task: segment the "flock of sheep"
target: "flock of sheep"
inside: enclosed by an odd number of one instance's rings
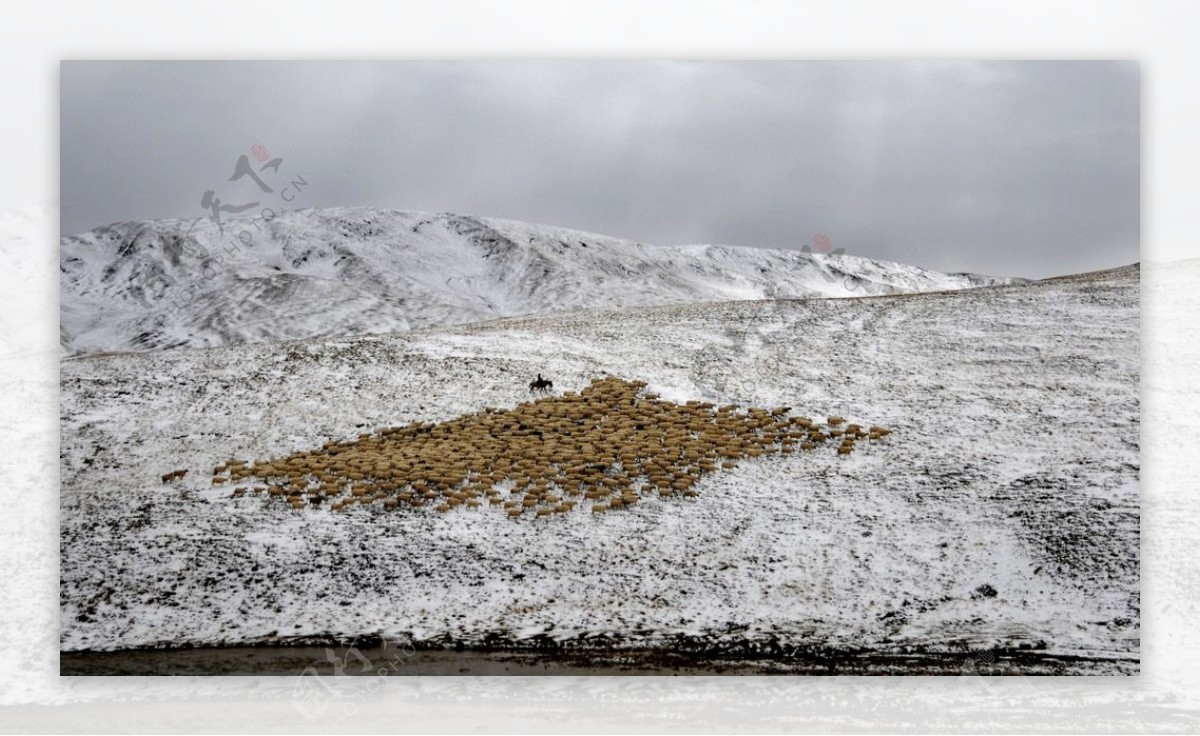
[[[499,506],[511,517],[565,514],[582,504],[599,514],[634,505],[649,496],[697,496],[694,486],[703,474],[734,468],[739,460],[774,453],[788,453],[836,444],[839,455],[850,454],[859,440],[879,441],[891,432],[883,427],[864,428],[832,416],[823,424],[789,414],[789,407],[745,409],[695,401],[677,405],[645,391],[646,383],[610,377],[596,380],[580,392],[521,403],[511,410],[490,408],[440,424],[417,423],[361,435],[355,440],[327,442],[322,448],[257,463],[232,459],[214,469],[213,485],[245,483],[233,489],[233,496],[258,493],[282,499],[297,509],[322,505],[338,512],[361,505],[391,509],[430,506],[442,513],[460,507]]]

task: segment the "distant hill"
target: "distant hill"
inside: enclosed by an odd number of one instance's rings
[[[612,308],[734,300],[831,296],[854,296],[958,289],[1017,281],[967,274],[947,274],[905,265],[850,256],[710,245],[652,246],[579,231],[499,219],[366,208],[334,208],[286,212],[272,219],[225,218],[223,233],[210,218],[117,223],[61,239],[61,344],[66,354],[211,346],[339,334],[370,334],[466,323],[502,317],[590,308]]]

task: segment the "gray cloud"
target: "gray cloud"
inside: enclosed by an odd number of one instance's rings
[[[228,182],[236,158],[258,142],[286,161],[280,172],[309,180],[298,206],[364,205],[496,216],[571,227],[658,244],[707,243],[800,248],[820,232],[849,253],[949,270],[1036,277],[1115,266],[1139,260],[1140,74],[1131,62],[813,62],[483,61],[475,62],[65,62],[61,70],[61,214],[64,235],[118,220],[201,216],[201,193],[212,188],[229,204],[260,195],[250,181]]]

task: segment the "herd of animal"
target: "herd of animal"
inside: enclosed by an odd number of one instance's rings
[[[319,448],[269,460],[249,461],[232,459],[214,468],[213,485],[234,484],[233,495],[261,494],[300,509],[322,507],[339,512],[362,506],[396,510],[428,507],[443,513],[459,508],[500,507],[509,517],[543,517],[570,512],[584,504],[597,514],[634,506],[648,498],[696,497],[696,485],[705,474],[731,470],[742,460],[836,446],[839,456],[851,453],[859,441],[878,442],[891,433],[885,427],[862,427],[831,415],[824,423],[792,414],[789,406],[769,409],[691,401],[679,405],[646,391],[646,383],[608,377],[595,379],[583,390],[521,403],[511,409],[490,408],[438,424],[420,422],[330,442]],[[169,483],[181,471],[172,471],[162,480]]]

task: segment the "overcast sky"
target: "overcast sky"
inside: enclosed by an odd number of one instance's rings
[[[1139,260],[1140,73],[1133,62],[830,62],[480,61],[462,62],[64,62],[61,69],[61,233],[79,233],[116,220],[203,217],[202,194],[211,189],[226,204],[259,203],[281,206],[279,185],[300,175],[306,182],[291,207],[358,205],[494,216],[569,227],[656,244],[714,243],[779,248],[811,247],[817,234],[847,253],[953,271],[1037,277],[1111,267]],[[284,163],[259,175],[275,192],[265,195],[248,176],[230,183],[236,161],[257,143]]]

